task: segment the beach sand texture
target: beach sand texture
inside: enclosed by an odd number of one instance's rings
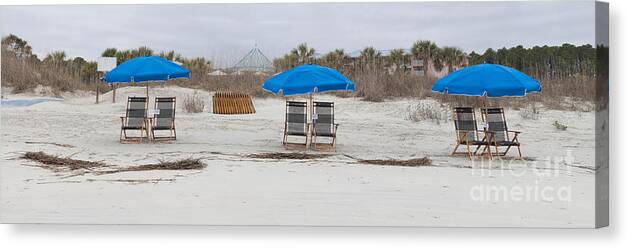
[[[321,94],[314,99],[336,102],[336,120],[339,125],[337,150],[332,156],[310,160],[282,160],[249,158],[250,154],[270,152],[300,152],[300,149],[286,149],[281,143],[284,121],[285,101],[280,98],[254,98],[256,115],[216,115],[210,113],[211,93],[173,86],[151,88],[150,96],[176,96],[178,103],[176,123],[178,140],[170,143],[119,144],[118,138],[127,96],[146,94],[143,87],[118,88],[116,104],[111,103],[111,93],[103,94],[99,105],[94,104],[94,95],[74,94],[61,101],[48,101],[24,107],[1,107],[2,154],[0,172],[1,221],[7,223],[181,224],[239,225],[433,226],[522,227],[594,227],[594,113],[542,110],[537,120],[523,119],[518,110],[506,109],[510,129],[521,131],[522,152],[532,161],[471,161],[464,157],[449,157],[454,141],[453,123],[413,122],[407,118],[409,106],[425,100],[405,99],[375,103],[352,98],[340,98]],[[34,166],[35,162],[19,159],[20,155],[30,150],[91,161],[100,161],[117,166],[127,166],[190,158],[199,158],[208,166],[203,170],[126,172],[104,175],[55,172]],[[478,199],[485,188],[492,187],[569,190],[569,201],[558,199]],[[357,159],[411,159],[425,156],[433,160],[433,165],[420,167],[381,166],[358,163]],[[196,93],[207,99],[204,113],[187,113],[182,110],[183,97]],[[557,120],[569,127],[560,132],[551,124]],[[29,98],[34,96],[4,94],[9,99]],[[555,156],[573,156],[573,161],[561,162]]]

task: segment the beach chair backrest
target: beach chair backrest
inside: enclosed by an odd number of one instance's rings
[[[314,121],[314,128],[317,135],[329,135],[333,134],[334,118],[334,102],[314,102],[314,115],[316,118]]]
[[[286,124],[287,132],[293,134],[306,134],[307,130],[307,102],[287,101],[286,104]]]
[[[144,122],[147,117],[147,113],[148,103],[146,97],[128,97],[126,112],[126,121],[125,126],[130,127],[139,127],[143,126],[145,122]]]
[[[470,107],[455,107],[454,110],[454,122],[458,141],[465,141],[467,140],[472,141],[476,141],[478,136],[477,135],[477,125],[475,113],[474,108]]]
[[[488,131],[494,132],[495,137],[495,141],[499,142],[502,141],[507,141],[509,137],[507,131],[508,130],[506,122],[503,108],[482,108],[481,112],[488,127],[487,126]]]
[[[172,128],[174,124],[175,115],[176,107],[176,97],[159,97],[155,99],[154,127],[163,128]]]

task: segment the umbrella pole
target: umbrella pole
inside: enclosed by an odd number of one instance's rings
[[[310,92],[309,96],[310,112],[309,110],[310,118],[310,122],[313,122],[313,97],[311,93]]]
[[[483,99],[484,97],[484,108],[486,109],[488,106],[488,102],[487,93],[485,93]],[[485,117],[482,113],[480,110],[480,112],[482,117],[482,121],[485,122],[486,122]]]
[[[96,104],[100,103],[99,102],[99,85],[97,82],[96,87]]]
[[[146,87],[146,97],[148,101],[149,98],[149,85],[147,82]]]
[[[116,97],[116,88],[115,84],[116,83],[112,84],[113,91],[112,98],[112,102],[115,103]]]
[[[312,129],[314,124],[313,115],[313,97],[311,92],[309,95],[309,103],[310,107],[308,112],[309,112],[310,127],[309,130],[309,141],[307,145],[309,148],[309,143],[313,142],[312,141],[312,132],[311,127]]]

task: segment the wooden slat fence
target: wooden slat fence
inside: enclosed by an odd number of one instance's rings
[[[251,98],[249,95],[245,94],[229,92],[216,92],[212,98],[212,108],[214,114],[252,114],[256,112]]]

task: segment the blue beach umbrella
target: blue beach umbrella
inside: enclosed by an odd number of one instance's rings
[[[168,80],[179,78],[189,78],[189,70],[159,56],[145,56],[128,60],[106,73],[104,79],[108,84],[113,86],[113,102],[115,102],[115,84],[145,82],[164,82]],[[146,84],[146,95],[148,98],[148,84]]]
[[[308,112],[309,120],[313,120],[313,103],[312,94],[333,91],[355,91],[355,84],[336,70],[327,67],[316,65],[302,65],[274,75],[263,83],[262,88],[276,95],[281,94],[285,96],[309,94],[310,110]]]
[[[262,88],[276,95],[281,94],[284,96],[319,93],[331,91],[341,91],[339,90],[355,91],[355,84],[336,70],[327,67],[316,65],[302,65],[275,75],[263,83]]]
[[[444,93],[452,95],[480,96],[491,97],[499,97],[524,96],[528,93],[537,92],[541,92],[541,86],[538,81],[523,73],[515,69],[505,66],[493,64],[479,64],[458,70],[436,81],[432,87],[432,91],[438,93]]]
[[[144,57],[140,57],[129,60],[119,65],[105,75],[104,79],[108,84],[123,83],[145,82],[148,81],[165,81],[177,78],[189,78],[189,70],[158,56],[146,56]]]

